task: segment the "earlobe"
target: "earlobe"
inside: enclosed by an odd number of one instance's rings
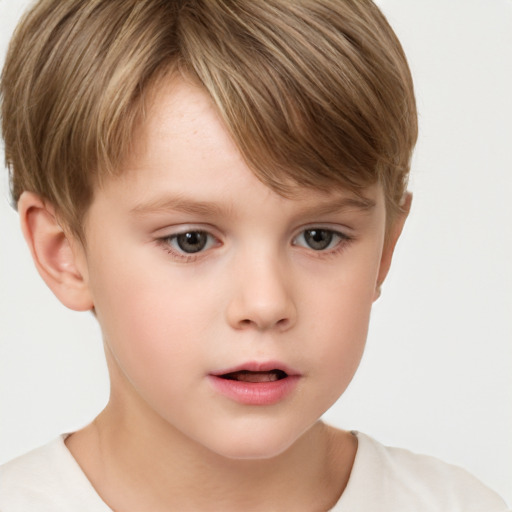
[[[85,259],[80,245],[66,233],[59,223],[52,206],[32,192],[24,192],[20,197],[18,204],[18,209],[23,234],[31,252],[34,262],[39,273],[45,282],[61,302],[68,308],[78,311],[86,311],[94,308],[87,281]]]
[[[407,191],[402,206],[402,213],[395,219],[389,229],[384,245],[380,263],[379,271],[374,294],[374,301],[380,297],[382,285],[389,271],[395,247],[403,229],[406,220],[410,211],[412,200],[412,194]]]

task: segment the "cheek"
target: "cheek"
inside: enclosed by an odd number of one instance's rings
[[[102,328],[104,339],[118,364],[133,383],[150,386],[149,379],[159,380],[166,389],[170,379],[185,381],[182,377],[201,370],[200,346],[201,334],[211,322],[210,312],[214,309],[203,288],[193,281],[185,284],[183,278],[166,265],[149,264],[142,253],[138,258],[133,252],[129,262],[123,260],[121,255],[117,258],[111,258],[112,252],[95,265],[92,286],[98,320]]]
[[[333,392],[333,397],[337,398],[349,383],[353,376],[360,362],[365,346],[371,309],[371,293],[366,293],[359,297],[352,295],[348,301],[344,299],[326,304],[324,310],[325,318],[331,318],[332,322],[326,322],[318,329],[318,333],[321,338],[317,340],[315,355],[318,361],[317,366],[322,374],[322,378],[328,381]]]
[[[360,259],[341,268],[329,281],[324,280],[324,290],[317,290],[312,296],[309,304],[310,316],[310,332],[315,332],[315,337],[310,346],[310,353],[314,355],[316,362],[315,367],[319,372],[317,376],[323,383],[327,406],[332,405],[345,390],[355,373],[362,357],[365,346],[379,265],[378,251],[368,251],[367,255],[363,253]]]
[[[315,393],[316,397],[315,401],[319,417],[334,404],[346,390],[353,378],[361,361],[363,355],[367,333],[367,325],[362,321],[357,325],[352,322],[350,326],[340,318],[340,322],[330,332],[326,332],[325,336],[330,339],[315,354],[317,361],[314,373],[311,380],[319,384]]]

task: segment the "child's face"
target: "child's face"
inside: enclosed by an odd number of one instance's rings
[[[370,311],[381,272],[385,227],[385,210],[381,187],[370,187],[365,194],[373,206],[364,205],[348,192],[333,190],[330,194],[298,188],[293,199],[285,199],[269,189],[252,174],[221,124],[207,96],[198,88],[177,80],[166,90],[161,91],[149,114],[145,132],[122,177],[111,179],[97,191],[86,220],[87,245],[83,270],[104,335],[112,382],[112,406],[126,407],[134,416],[183,434],[215,452],[232,458],[270,457],[283,451],[308,430],[345,390],[359,363],[365,342]],[[233,374],[235,380],[219,377],[223,373],[244,369],[269,373]]]

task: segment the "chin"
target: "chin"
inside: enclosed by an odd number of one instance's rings
[[[289,430],[280,433],[275,429],[258,429],[254,431],[245,428],[244,430],[235,432],[225,432],[218,436],[209,444],[209,448],[217,454],[226,458],[236,460],[262,460],[274,458],[282,454],[292,446],[300,436],[300,433],[295,435]]]

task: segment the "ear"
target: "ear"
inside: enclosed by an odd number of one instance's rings
[[[23,192],[18,202],[18,209],[23,234],[31,252],[36,268],[47,285],[65,306],[75,311],[86,311],[92,309],[93,305],[87,282],[87,269],[85,255],[81,243],[73,237],[65,232],[58,221],[54,208],[37,195],[31,192]]]
[[[403,229],[406,220],[410,211],[412,200],[412,194],[408,191],[405,196],[402,208],[403,211],[394,219],[392,225],[389,226],[382,253],[379,270],[374,296],[374,301],[380,297],[381,291],[381,287],[389,271],[395,247]]]

